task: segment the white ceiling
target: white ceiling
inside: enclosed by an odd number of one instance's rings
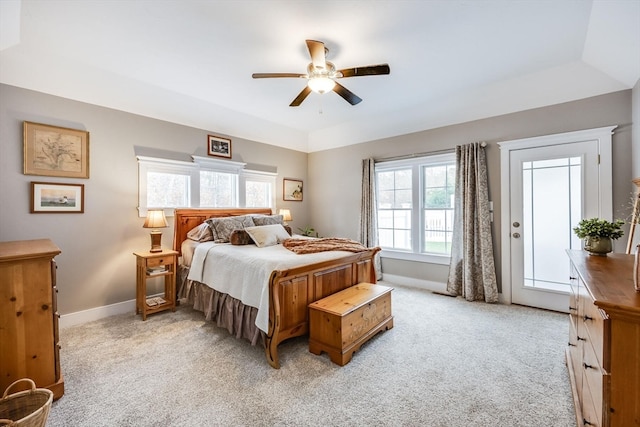
[[[538,0],[324,1],[320,0],[160,1],[0,0],[0,82],[224,134],[311,152],[633,88],[640,77],[640,0]],[[288,106],[306,83],[300,79],[251,79],[253,72],[281,72],[304,73],[310,61],[304,39],[321,40],[330,50],[327,58],[339,68],[389,63],[391,75],[346,78],[339,81],[364,100],[352,107],[335,93],[311,94],[299,108]]]

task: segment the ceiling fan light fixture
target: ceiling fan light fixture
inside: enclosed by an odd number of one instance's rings
[[[324,76],[319,76],[315,77],[310,77],[307,84],[310,89],[316,93],[323,94],[330,91],[334,88],[335,84],[334,80],[328,77]]]

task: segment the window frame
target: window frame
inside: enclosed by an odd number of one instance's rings
[[[138,217],[146,217],[148,209],[164,209],[166,216],[173,216],[176,208],[200,208],[200,171],[207,171],[232,174],[236,175],[235,196],[236,206],[227,206],[231,208],[244,207],[246,202],[246,181],[253,181],[268,182],[272,191],[269,198],[271,205],[264,208],[271,208],[274,212],[276,204],[276,183],[277,173],[244,169],[246,163],[214,159],[191,155],[192,161],[177,160],[158,157],[145,156],[137,155],[138,165]],[[147,206],[147,176],[149,172],[168,173],[188,176],[189,182],[188,195],[187,193],[188,206],[171,207],[159,206]]]
[[[456,158],[455,152],[451,152],[421,156],[406,159],[382,161],[375,164],[376,194],[378,190],[378,173],[411,168],[412,172],[411,243],[411,250],[404,251],[399,249],[382,248],[381,257],[386,258],[446,265],[450,265],[451,255],[428,253],[422,253],[424,229],[425,224],[424,211],[424,180],[423,167],[427,167],[453,163],[455,166]]]

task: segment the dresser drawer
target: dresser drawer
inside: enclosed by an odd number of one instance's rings
[[[582,396],[583,398],[581,403],[582,407],[582,420],[585,427],[589,426],[589,427],[593,426],[598,427],[603,426],[601,419],[596,412],[596,406],[593,401],[592,397],[588,389],[585,387],[583,390]]]
[[[608,348],[607,334],[605,334],[608,325],[604,325],[608,320],[607,316],[596,306],[590,300],[585,303],[585,308],[583,317],[581,320],[584,324],[584,328],[587,332],[588,335],[587,340],[593,347],[594,352],[600,366],[608,370],[608,357],[605,359],[604,348]]]
[[[155,267],[165,265],[172,265],[173,263],[173,256],[164,256],[160,257],[155,257],[147,259],[146,263],[147,267]]]
[[[598,420],[602,419],[603,412],[604,378],[604,373],[598,361],[593,348],[589,343],[585,343],[583,349],[583,369],[584,367],[583,390],[587,387],[591,397],[595,414]]]

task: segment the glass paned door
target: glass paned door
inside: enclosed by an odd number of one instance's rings
[[[555,261],[564,257],[566,249],[580,249],[580,241],[571,230],[582,217],[582,157],[561,157],[554,159],[523,162],[522,168],[523,219],[524,279],[524,286],[534,288],[567,292],[569,284],[569,263],[560,263]]]
[[[581,218],[599,215],[598,140],[588,141],[515,150],[510,153],[510,176],[511,286],[513,303],[566,312],[568,307],[569,262],[565,250],[570,249],[581,249],[581,242],[574,235],[572,230]]]

